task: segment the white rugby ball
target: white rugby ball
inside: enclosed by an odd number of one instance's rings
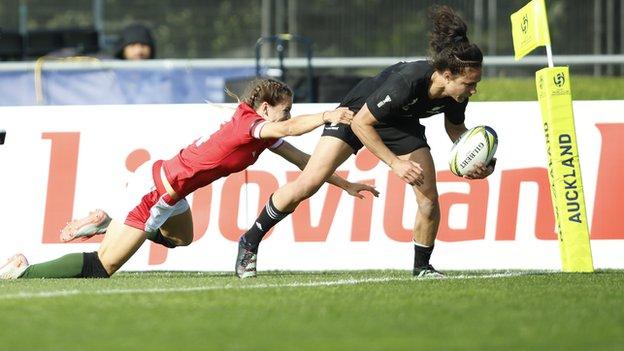
[[[468,130],[462,134],[454,144],[451,150],[449,164],[451,172],[458,176],[462,176],[473,171],[478,163],[488,164],[493,158],[497,148],[498,140],[496,132],[490,126],[478,126]]]

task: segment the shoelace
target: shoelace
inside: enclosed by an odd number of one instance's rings
[[[245,249],[243,256],[241,260],[241,265],[245,270],[249,263],[250,263],[255,260],[255,254],[251,251]]]
[[[246,266],[254,261],[255,261],[255,255],[253,252],[249,251],[247,251],[244,256],[243,262],[245,263],[244,266]]]

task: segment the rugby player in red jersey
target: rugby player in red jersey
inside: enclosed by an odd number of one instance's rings
[[[309,156],[280,138],[304,134],[326,123],[336,124],[349,124],[354,115],[347,107],[321,113],[290,118],[292,103],[292,90],[283,83],[270,79],[259,79],[250,84],[232,119],[211,135],[197,140],[182,150],[173,158],[145,164],[137,169],[129,183],[127,190],[128,198],[123,205],[122,213],[125,217],[111,220],[101,211],[96,211],[86,219],[70,223],[62,232],[62,237],[66,242],[80,235],[85,226],[91,225],[91,235],[98,231],[105,231],[105,236],[97,252],[69,254],[55,260],[37,264],[29,265],[24,255],[18,254],[10,258],[0,269],[0,278],[106,278],[113,274],[136,252],[146,239],[171,247],[189,245],[193,240],[193,227],[190,207],[185,197],[194,191],[230,174],[243,170],[255,162],[264,149],[269,149],[302,169],[306,166]],[[335,174],[329,178],[328,182],[340,187],[353,196],[362,197],[362,190],[378,194],[372,186],[349,182]]]

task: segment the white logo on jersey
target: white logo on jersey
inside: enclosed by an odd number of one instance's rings
[[[385,100],[380,101],[377,105],[378,108],[381,108],[385,103],[390,102],[391,102],[391,98],[388,94],[384,99]]]
[[[415,104],[418,100],[418,98],[416,98],[411,101],[411,102],[401,108],[405,111],[409,110],[410,107]]]
[[[262,231],[264,231],[260,223],[259,222],[255,222],[255,224],[259,230],[260,229]]]

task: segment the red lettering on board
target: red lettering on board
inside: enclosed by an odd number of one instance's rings
[[[269,197],[278,187],[277,179],[270,173],[262,171],[244,171],[228,176],[224,183],[222,190],[219,219],[219,227],[222,234],[226,239],[233,241],[238,241],[239,237],[249,228],[240,228],[237,223],[239,214],[240,200],[240,194],[245,183],[256,183],[260,190],[260,194],[258,203],[255,212],[249,215],[255,219],[257,215],[264,206]]]
[[[362,149],[357,155],[355,161],[355,166],[359,169],[363,171],[368,171],[373,169],[379,164],[380,160],[373,154],[367,149]]]
[[[557,235],[555,229],[555,220],[549,181],[546,168],[527,168],[525,169],[506,170],[501,172],[501,182],[498,205],[498,212],[495,238],[498,240],[515,240],[520,194],[520,187],[522,182],[535,182],[538,186],[538,194],[536,210],[535,236],[539,239],[546,240],[557,240]]]
[[[354,207],[351,228],[351,241],[360,242],[365,242],[370,240],[371,230],[373,204],[374,196],[368,194],[364,194],[365,198],[359,199],[354,197]],[[372,178],[365,180],[360,180],[359,182],[368,184],[374,186],[375,182]]]
[[[136,149],[127,155],[125,164],[127,169],[131,172],[135,172],[139,167],[150,160],[151,156],[149,152],[145,149]]]
[[[60,243],[59,233],[66,223],[72,219],[73,206],[75,193],[80,133],[76,132],[55,132],[53,133],[42,133],[42,139],[49,139],[51,143],[50,159],[46,200],[43,227],[43,232],[42,243]]]
[[[52,132],[42,134],[42,139],[51,141],[50,159],[42,238],[42,243],[59,243],[58,232],[72,216],[77,175],[80,132]],[[592,239],[624,239],[624,222],[619,220],[620,200],[624,195],[624,182],[619,182],[619,165],[624,163],[624,153],[620,152],[619,142],[624,136],[624,124],[620,123],[596,124],[602,140],[591,227]],[[555,223],[546,168],[511,169],[502,171],[496,217],[495,241],[515,240],[521,186],[523,182],[531,182],[538,185],[534,236],[542,240],[556,240]],[[454,176],[449,171],[440,171],[438,175],[438,182],[466,182],[471,189],[466,193],[444,193],[439,196],[442,217],[437,239],[449,242],[484,239],[489,189],[488,180],[470,181]],[[219,228],[224,238],[234,241],[247,229],[238,227],[240,191],[245,183],[257,183],[260,190],[258,212],[279,185],[275,177],[270,173],[258,171],[246,171],[230,176],[224,183],[220,203]],[[347,220],[341,216],[334,218],[343,190],[330,185],[324,199],[315,204],[314,208],[322,212],[318,225],[311,224],[311,204],[306,199],[292,216],[295,241],[304,242],[325,242],[333,222]],[[407,243],[412,240],[412,228],[403,227],[403,207],[408,186],[389,171],[385,197],[383,228],[388,239]],[[355,199],[351,223],[351,241],[369,241],[371,234],[373,199],[368,195],[364,200]],[[195,192],[193,198],[194,241],[200,240],[208,231],[212,200],[212,187],[208,186]],[[465,229],[449,228],[449,209],[456,204],[468,205],[468,213]],[[133,171],[140,165],[150,160],[150,153],[138,148],[128,155],[125,163],[128,170]],[[380,164],[378,160],[366,150],[357,155],[355,167],[360,170],[372,170]],[[167,249],[159,245],[151,245],[149,260],[150,265],[164,263],[167,257]],[[300,172],[287,172],[288,181],[293,181]],[[87,242],[100,242],[103,236],[97,236]],[[374,183],[375,179],[368,179],[368,183]]]
[[[624,152],[622,152],[622,140],[624,140],[624,124],[618,123],[609,124],[605,123],[596,125],[602,136],[602,146],[597,177],[591,232],[591,239],[624,239],[624,221],[622,221],[622,199],[624,196],[624,183],[621,178],[621,168],[624,163]]]
[[[327,194],[321,206],[322,206],[319,224],[315,226],[311,224],[311,217],[310,200],[306,199],[300,203],[295,211],[292,215],[294,238],[296,242],[321,242],[326,241],[331,225],[334,219],[339,201],[343,191],[342,189],[332,185],[327,185]],[[287,182],[295,181],[301,172],[292,172],[287,172]],[[347,177],[348,172],[342,171],[337,172],[343,178]]]
[[[407,242],[412,241],[413,235],[413,228],[405,228],[402,223],[403,221],[403,208],[405,201],[405,195],[407,184],[392,172],[388,172],[388,176],[386,192],[386,200],[384,208],[384,213],[383,226],[387,237],[393,240],[401,242]]]
[[[439,197],[441,216],[440,225],[438,231],[437,240],[451,242],[473,240],[483,240],[485,236],[485,231],[487,215],[487,207],[489,195],[489,183],[487,179],[477,180],[470,180],[453,175],[450,171],[441,171],[437,173],[438,182],[466,182],[469,186],[469,190],[468,194],[451,192],[440,194]],[[449,212],[452,205],[465,204],[468,206],[466,227],[462,229],[454,229],[449,227]]]
[[[354,208],[351,229],[351,240],[357,242],[365,242],[370,240],[371,230],[373,204],[374,196],[365,193],[365,199],[354,199]],[[355,164],[356,168],[362,171],[369,171],[373,169],[379,164],[380,160],[367,149],[363,149],[356,155]],[[359,180],[360,182],[375,186],[375,179]]]

